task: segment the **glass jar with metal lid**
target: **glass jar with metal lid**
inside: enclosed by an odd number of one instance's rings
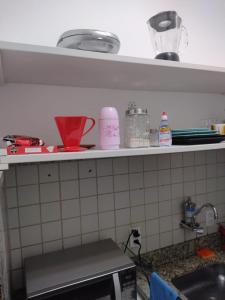
[[[150,129],[150,120],[149,115],[147,109],[137,108],[135,103],[133,102],[129,104],[128,109],[126,112],[125,129],[125,146],[131,148],[145,147],[149,147],[150,145],[149,131]]]

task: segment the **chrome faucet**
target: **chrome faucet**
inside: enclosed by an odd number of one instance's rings
[[[195,232],[197,233],[195,234],[203,234],[204,232],[204,228],[200,226],[200,224],[196,222],[196,216],[201,212],[203,208],[211,208],[213,211],[215,220],[218,220],[218,213],[215,207],[210,203],[205,203],[207,204],[204,204],[200,207],[196,209],[195,208],[193,212],[192,210],[191,219],[188,215],[188,222],[187,219],[181,221],[180,224],[181,227],[190,231]],[[188,199],[183,203],[187,204],[188,202],[189,207],[195,207],[195,205],[191,200],[189,196]]]
[[[195,222],[195,217],[200,213],[203,208],[211,208],[213,211],[214,215],[214,219],[217,220],[218,220],[218,213],[215,206],[214,206],[210,203],[205,203],[207,204],[203,204],[202,206],[195,210],[195,211],[192,215],[192,222],[195,223],[196,221]]]

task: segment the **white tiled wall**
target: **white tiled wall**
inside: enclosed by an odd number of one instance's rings
[[[218,209],[220,220],[224,220],[225,216],[225,150],[215,151],[165,155],[160,155],[79,161],[19,165],[13,166],[6,173],[6,179],[5,183],[8,208],[8,225],[12,278],[12,282],[15,289],[22,285],[22,275],[23,258],[30,256],[86,243],[93,241],[110,237],[119,243],[126,242],[131,226],[140,227],[142,233],[143,251],[149,251],[194,238],[194,235],[179,228],[179,223],[182,217],[182,204],[184,195],[190,195],[198,206],[207,201],[213,203]],[[216,231],[216,226],[206,228],[206,233]],[[206,223],[202,214],[200,218],[202,224]]]

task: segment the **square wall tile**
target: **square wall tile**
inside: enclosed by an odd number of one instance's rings
[[[163,185],[165,186],[160,186],[158,189],[158,194],[160,203],[161,201],[165,201],[171,199],[171,185]]]
[[[162,170],[158,171],[158,181],[159,185],[166,185],[171,183],[171,175],[170,170]]]
[[[126,157],[120,157],[122,158],[117,158],[113,159],[113,173],[116,174],[124,174],[128,173],[128,158]]]
[[[18,189],[18,202],[20,206],[35,204],[39,203],[39,186],[37,185],[29,185],[27,186],[19,186]]]
[[[156,187],[152,187],[150,188],[146,188],[145,191],[145,203],[151,203],[158,202],[158,188]]]
[[[195,169],[195,178],[196,180],[205,179],[206,177],[206,166],[204,165],[200,165],[202,166],[196,166]]]
[[[76,218],[73,218],[65,220],[63,220],[63,238],[71,237],[73,236],[80,235],[81,233],[80,221],[80,217]]]
[[[74,236],[76,237],[71,237],[63,239],[63,245],[64,249],[67,249],[73,247],[82,245],[81,244],[81,236]]]
[[[153,171],[158,169],[158,162],[157,155],[147,155],[149,156],[144,156],[144,171]]]
[[[120,226],[129,224],[130,222],[130,208],[126,208],[124,209],[116,210],[116,226]]]
[[[183,182],[183,168],[174,168],[176,169],[171,169],[171,182],[174,183],[179,183]]]
[[[96,178],[90,178],[88,179],[81,179],[80,182],[80,197],[85,197],[92,196],[97,194],[97,185]]]
[[[189,166],[191,167],[185,167],[183,168],[184,182],[191,181],[195,180],[195,170],[194,166]]]
[[[60,209],[60,205],[59,202],[53,202],[55,203],[50,203],[42,204],[41,207],[41,216],[42,222],[47,222],[59,220],[61,217]]]
[[[115,198],[115,209],[117,209],[126,208],[130,206],[129,196],[129,192],[127,190],[126,192],[122,192],[116,193],[114,194]]]
[[[174,230],[173,233],[173,242],[174,244],[183,243],[184,241],[184,230],[182,229],[176,229],[178,230]]]
[[[99,212],[110,211],[110,210],[114,210],[114,198],[113,194],[104,194],[102,195],[98,195],[98,208]]]
[[[134,157],[129,157],[129,171],[130,173],[134,173],[143,172],[143,157],[141,156],[132,156]]]
[[[112,193],[113,191],[113,176],[106,176],[104,177],[99,177],[97,178],[98,194]]]
[[[146,221],[146,234],[147,236],[152,235],[158,234],[159,232],[159,219],[157,218],[158,219],[154,219],[152,220]]]
[[[4,173],[5,183],[6,187],[15,187],[17,185],[16,178],[16,167],[11,165],[8,170],[7,169]]]
[[[129,190],[129,180],[128,175],[117,175],[115,176],[114,177],[114,191],[116,192]]]
[[[42,225],[43,241],[45,242],[50,241],[57,240],[62,238],[62,231],[61,222],[59,221],[54,221],[56,222],[43,223]]]
[[[210,151],[206,151],[206,163],[209,164],[215,164],[217,160],[217,151],[215,150],[208,150]]]
[[[183,154],[181,153],[172,153],[171,156],[171,168],[178,168],[183,167]]]
[[[148,236],[147,239],[147,251],[152,251],[158,249],[159,249],[160,245],[159,247],[159,236],[158,234],[156,235]]]
[[[209,180],[208,178],[206,182],[207,192],[212,192],[216,191],[217,187],[217,182],[216,178],[210,178]]]
[[[157,185],[158,183],[158,176],[157,178],[158,174],[157,171],[150,171],[148,172],[144,172],[144,186],[147,187],[152,187]]]
[[[78,177],[78,163],[73,161],[66,161],[64,162],[60,162],[59,165],[60,176],[60,180],[64,181],[69,180],[77,179]]]
[[[19,223],[18,210],[17,208],[11,208],[13,209],[8,209],[7,213],[8,215],[8,228],[10,229],[14,228],[18,228],[19,227]]]
[[[222,163],[225,162],[225,153],[224,149],[221,149],[217,150],[217,161],[218,163]]]
[[[39,225],[33,225],[35,226],[31,226],[25,227],[20,229],[21,239],[21,243],[23,247],[26,246],[37,244],[41,243],[42,242],[41,231],[41,226]]]
[[[111,228],[115,226],[115,218],[114,211],[111,211],[109,212],[100,213],[99,216],[99,229],[101,230]]]
[[[60,200],[60,198],[59,183],[57,182],[55,183],[50,183],[40,184],[40,201],[43,203],[58,201]]]
[[[78,198],[79,196],[79,189],[78,180],[73,180],[75,181],[65,181],[60,183],[61,189],[61,196],[62,200],[72,199],[74,198]]]
[[[82,216],[81,221],[81,228],[82,234],[96,231],[98,230],[98,215],[96,214],[91,214],[93,215]]]
[[[84,215],[90,214],[97,213],[98,207],[97,200],[97,196],[91,196],[93,197],[81,198],[80,197],[81,209],[81,214]]]
[[[99,232],[98,231],[94,232],[85,234],[82,235],[82,244],[86,244],[98,241],[99,239]]]
[[[195,153],[193,152],[186,152],[184,153],[183,154],[183,166],[185,167],[189,166],[193,166],[195,162]]]
[[[43,163],[39,165],[39,171],[40,183],[50,182],[54,182],[59,180],[59,172],[58,163]]]
[[[97,176],[105,176],[112,175],[113,173],[112,163],[112,159],[98,159],[97,162]]]
[[[217,176],[217,165],[215,164],[210,164],[206,166],[207,176],[207,178],[213,178]]]
[[[109,229],[105,229],[100,231],[99,234],[100,240],[106,239],[110,238],[115,241],[116,240],[115,233],[115,228],[111,228]]]
[[[143,173],[131,173],[133,174],[129,174],[129,178],[130,188],[131,190],[136,189],[144,188],[143,187]]]
[[[206,180],[199,180],[201,181],[196,181],[196,194],[201,194],[206,193]]]
[[[131,206],[136,206],[141,205],[145,203],[145,200],[144,189],[136,189],[138,190],[134,190],[130,191],[130,202]]]
[[[141,222],[145,221],[145,207],[143,204],[142,206],[138,206],[134,207],[131,208],[131,221],[132,223]]]
[[[94,160],[83,160],[79,161],[79,177],[81,178],[85,178],[96,177],[96,161]]]
[[[172,199],[183,197],[184,193],[183,188],[184,190],[183,183],[176,183],[178,184],[173,184],[171,185]]]
[[[166,216],[172,215],[171,214],[172,212],[171,201],[162,201],[164,202],[159,202],[159,217]]]
[[[147,221],[149,219],[153,219],[158,218],[159,214],[159,208],[158,203],[152,203],[154,204],[150,204],[146,205],[145,213]]]
[[[20,246],[20,234],[18,229],[10,229],[9,232],[9,243],[10,249],[20,248],[21,244]]]
[[[79,216],[80,216],[80,206],[79,199],[73,199],[69,200],[66,200],[62,201],[61,206],[62,204],[62,217],[63,219],[76,217]]]
[[[206,164],[206,151],[197,151],[199,152],[195,152],[195,165],[202,165]]]
[[[23,259],[34,256],[41,255],[42,253],[42,244],[36,244],[38,245],[34,245],[25,247],[22,248],[22,255]]]
[[[170,231],[172,231],[172,216],[165,216],[167,217],[162,217],[159,219],[160,233]]]
[[[169,246],[173,244],[173,236],[171,230],[170,232],[166,232],[160,233],[160,247],[163,247],[161,248]]]
[[[184,188],[184,196],[191,196],[195,195],[195,182],[185,182],[183,186]]]
[[[17,189],[15,188],[7,188],[5,191],[7,204],[7,208],[13,208],[18,206],[17,199]]]
[[[58,240],[54,241],[46,242],[43,244],[43,247],[44,253],[48,253],[56,251],[62,250],[63,246],[62,240]]]
[[[29,165],[21,165],[17,166],[17,184],[20,185],[37,184],[38,182],[38,170],[37,165],[31,165],[27,164]]]
[[[116,239],[117,243],[119,243],[126,242],[128,237],[130,233],[130,228],[127,224],[126,226],[116,227]]]
[[[171,165],[171,158],[170,154],[161,154],[159,155],[158,156],[158,169],[161,170],[166,169],[170,169]]]
[[[184,199],[182,196],[181,198],[177,198],[172,200],[172,213],[175,214],[179,214],[183,213],[183,205]]]
[[[19,214],[20,226],[27,226],[37,224],[41,222],[40,215],[40,206],[38,205],[31,205],[33,206],[20,207],[19,210]]]

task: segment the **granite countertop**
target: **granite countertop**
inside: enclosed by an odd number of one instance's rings
[[[173,278],[178,277],[191,272],[195,270],[197,268],[204,265],[215,262],[224,262],[225,264],[225,252],[214,250],[216,254],[216,256],[211,258],[204,259],[194,255],[188,258],[174,260],[173,262],[159,266],[154,268],[155,273],[156,272],[164,279],[176,289],[172,284],[171,281]],[[148,284],[146,279],[142,272],[138,272],[138,277],[137,281],[141,296],[145,299],[149,299],[150,295]],[[182,300],[186,300],[187,298],[178,291],[179,296]]]

